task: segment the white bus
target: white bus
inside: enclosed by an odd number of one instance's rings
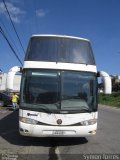
[[[69,36],[55,35],[33,35],[30,39],[25,58],[22,73],[22,77],[20,95],[19,123],[19,128],[20,134],[24,136],[43,137],[83,137],[93,135],[96,133],[97,127],[98,112],[97,91],[97,76],[98,74],[91,45],[89,40],[81,38]],[[103,78],[105,86],[105,90],[104,92],[109,94],[111,91],[111,82],[110,78],[108,74],[104,72],[99,72]]]

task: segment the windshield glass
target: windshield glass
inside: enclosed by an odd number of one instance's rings
[[[46,37],[48,36],[42,37],[42,36],[40,37],[32,37],[29,43],[26,56],[25,57],[25,61],[44,61],[55,62],[74,63],[81,63],[94,65],[95,63],[91,46],[89,41],[87,41],[79,39],[72,38],[58,37]]]
[[[34,110],[41,110],[50,112],[57,111],[78,111],[85,110],[92,111],[96,109],[96,78],[95,73],[70,71],[44,70],[34,69],[36,70],[25,70],[23,73],[22,83],[21,88],[21,94],[20,107],[27,108]]]

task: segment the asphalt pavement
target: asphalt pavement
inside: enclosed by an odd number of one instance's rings
[[[114,108],[112,108],[108,106],[103,106],[99,105],[98,120],[98,129],[97,134],[92,137],[78,138],[40,138],[24,137],[19,135],[18,128],[18,110],[14,111],[11,109],[6,109],[0,108],[0,159],[5,160],[22,160],[20,159],[27,160],[62,160],[82,160],[86,159],[87,160],[92,159],[90,160],[101,159],[120,159],[120,109]]]

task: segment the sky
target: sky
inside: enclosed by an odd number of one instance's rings
[[[75,36],[85,38],[90,40],[93,50],[95,58],[98,71],[105,71],[111,75],[120,75],[120,0],[5,0],[8,9],[15,27],[20,39],[25,51],[27,47],[29,39],[33,34],[59,34],[64,35]],[[12,26],[4,5],[3,0],[0,0],[0,25],[4,31],[5,34],[9,40],[11,44],[23,63],[25,54],[19,42]],[[16,58],[10,48],[4,37],[0,34],[0,69],[4,72],[8,72],[11,67],[16,66],[21,66],[20,62]]]

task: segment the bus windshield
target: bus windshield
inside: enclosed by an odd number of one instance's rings
[[[21,88],[21,94],[20,107],[24,109],[27,109],[37,111],[59,112],[63,111],[64,112],[66,111],[67,113],[89,111],[96,111],[96,92],[97,84],[96,77],[95,73],[86,72],[72,71],[49,70],[38,69],[27,69],[23,71],[22,83]]]
[[[84,40],[82,39],[78,39],[62,37],[42,37],[37,36],[39,37],[32,37],[29,43],[27,51],[25,58],[25,61],[43,61],[56,62],[73,63],[82,64],[86,64],[95,65],[95,61],[93,55],[92,49],[89,41]]]

